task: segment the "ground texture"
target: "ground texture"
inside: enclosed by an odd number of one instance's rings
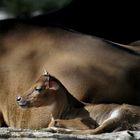
[[[17,138],[15,139],[26,140],[34,139],[47,140],[140,140],[140,131],[125,131],[109,133],[106,133],[98,135],[80,135],[66,134],[62,134],[54,132],[48,132],[48,130],[34,130],[24,129],[6,128],[0,128],[0,139],[7,139],[11,140]]]

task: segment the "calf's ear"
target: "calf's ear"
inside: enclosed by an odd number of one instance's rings
[[[44,71],[43,75],[49,75],[49,72],[44,68],[43,67]]]
[[[49,89],[57,91],[60,87],[58,83],[55,81],[49,81]]]

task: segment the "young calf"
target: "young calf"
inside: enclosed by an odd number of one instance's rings
[[[138,106],[129,105],[125,104],[121,105],[115,104],[91,104],[85,105],[87,104],[82,103],[72,96],[62,84],[59,80],[52,76],[48,74],[44,75],[42,75],[32,88],[22,96],[18,96],[17,98],[17,102],[20,107],[28,108],[35,107],[48,106],[48,108],[51,113],[52,117],[52,122],[51,120],[49,126],[54,126],[64,128],[76,129],[77,130],[72,130],[67,133],[80,134],[85,134],[87,133],[92,134],[96,134],[106,132],[129,129],[133,130],[136,129],[140,129],[140,107]],[[57,129],[61,131],[59,132],[64,132],[64,129]]]

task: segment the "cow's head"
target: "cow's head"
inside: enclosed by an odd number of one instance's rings
[[[59,90],[62,85],[56,78],[47,73],[46,73],[40,77],[36,82],[28,91],[23,94],[23,96],[18,96],[16,99],[17,102],[19,106],[24,107],[37,107],[51,104],[53,102],[56,95],[56,94]]]

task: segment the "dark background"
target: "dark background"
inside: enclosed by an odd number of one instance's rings
[[[38,17],[25,19],[17,19],[2,21],[0,25],[1,25],[1,29],[4,29],[4,27],[12,26],[14,24],[18,22],[22,22],[30,24],[33,24],[41,26],[45,26],[48,24],[53,24],[73,29],[80,32],[93,35],[100,37],[102,37],[113,41],[122,43],[127,44],[133,41],[138,40],[140,39],[140,11],[139,4],[133,1],[126,1],[122,2],[113,0],[112,2],[106,0],[106,1],[101,0],[103,1],[97,0],[99,1],[91,0],[73,0],[73,2],[64,8],[54,13],[47,15],[43,15]]]

